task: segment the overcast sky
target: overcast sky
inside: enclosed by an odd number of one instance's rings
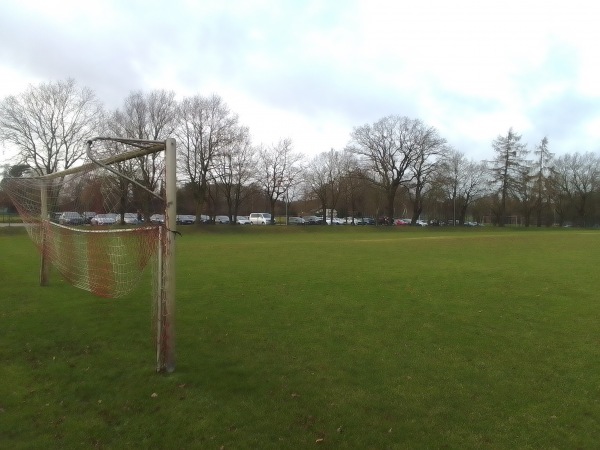
[[[0,98],[22,92],[30,84],[74,78],[80,85],[92,88],[108,110],[117,108],[132,90],[173,89],[180,98],[187,95],[219,95],[250,129],[254,143],[272,144],[283,138],[292,138],[295,150],[310,156],[333,148],[342,149],[348,142],[352,129],[392,114],[417,118],[439,130],[452,146],[478,161],[492,157],[491,142],[512,127],[532,149],[546,135],[552,152],[559,154],[600,150],[600,25],[600,3],[595,1],[471,0],[332,0],[326,1],[214,0],[2,0],[0,12]]]

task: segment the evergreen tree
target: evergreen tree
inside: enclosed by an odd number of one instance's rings
[[[492,145],[495,153],[495,157],[491,162],[490,172],[493,180],[497,187],[497,221],[500,226],[504,226],[505,222],[507,201],[511,196],[514,197],[519,190],[519,185],[523,179],[522,175],[528,165],[526,159],[528,152],[525,144],[521,143],[521,135],[517,134],[511,127],[505,137],[500,135],[494,140]]]
[[[544,207],[544,199],[547,198],[547,184],[552,170],[551,166],[554,154],[548,150],[548,138],[544,137],[534,152],[537,157],[536,165],[537,163],[536,192],[536,200],[535,204],[536,212],[536,223],[537,227],[541,227],[542,223],[542,215]]]

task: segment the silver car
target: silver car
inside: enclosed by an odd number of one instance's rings
[[[250,220],[252,224],[261,225],[266,225],[271,224],[271,214],[267,213],[251,213],[249,217],[249,221]]]
[[[236,221],[237,224],[244,225],[251,225],[252,223],[249,218],[248,216],[237,216]]]
[[[288,220],[288,225],[303,225],[305,224],[305,220],[303,218],[299,217],[289,217]]]
[[[83,216],[77,212],[63,212],[59,217],[59,223],[63,225],[81,225],[85,223]]]

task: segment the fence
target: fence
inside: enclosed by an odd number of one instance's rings
[[[17,213],[6,212],[4,211],[0,211],[0,224],[5,224],[9,226],[16,223],[21,223],[21,219],[19,217]]]

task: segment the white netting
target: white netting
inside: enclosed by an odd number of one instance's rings
[[[88,160],[80,168],[49,176],[29,176],[6,179],[4,187],[19,213],[31,238],[47,260],[71,283],[78,287],[104,297],[122,297],[131,291],[143,275],[144,269],[156,254],[159,246],[160,227],[165,225],[161,220],[151,221],[152,215],[164,213],[164,202],[159,194],[164,180],[164,166],[162,156],[155,151],[143,153],[151,145],[142,141],[136,146],[143,150],[129,159],[120,160],[125,148],[122,143],[107,140],[94,142],[94,152],[89,155],[95,160],[103,160],[110,169],[100,166]],[[153,143],[155,149],[161,146]],[[114,171],[127,176],[117,175]]]

